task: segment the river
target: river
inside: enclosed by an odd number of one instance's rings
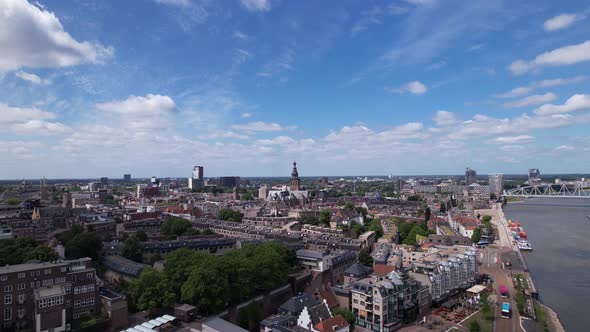
[[[586,216],[590,215],[590,199],[557,199],[534,198],[520,202],[507,204],[504,208],[504,212],[507,219],[518,220],[526,232],[533,248],[532,252],[523,252],[523,256],[540,296],[541,301],[556,311],[566,331],[590,331],[590,316],[588,309],[590,302],[590,220]]]

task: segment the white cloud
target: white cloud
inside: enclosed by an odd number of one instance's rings
[[[589,40],[579,44],[570,45],[555,49],[541,54],[537,56],[531,61],[519,60],[514,61],[509,67],[510,70],[513,74],[518,75],[547,66],[559,66],[576,64],[581,62],[590,61],[590,40]]]
[[[192,5],[192,1],[190,0],[152,0],[155,2],[161,4],[175,6],[183,7],[187,7]]]
[[[235,39],[242,40],[246,40],[250,37],[248,35],[238,30],[235,30],[232,35]]]
[[[439,110],[433,118],[432,118],[436,125],[439,126],[447,126],[456,124],[459,121],[456,116],[455,113],[443,110]]]
[[[574,84],[579,83],[585,81],[587,77],[582,75],[581,75],[570,78],[561,78],[545,80],[536,83],[536,85],[542,88],[549,87],[559,86],[563,85]]]
[[[574,112],[577,111],[590,110],[590,95],[580,94],[575,94],[566,100],[565,104],[559,105],[551,104],[547,104],[543,105],[535,110],[534,113],[541,115],[545,115],[554,114]]]
[[[257,76],[269,78],[277,76],[282,74],[293,69],[293,63],[295,59],[295,51],[291,48],[286,48],[280,56],[266,63],[263,67],[257,74]]]
[[[251,59],[252,58],[252,54],[246,50],[239,48],[235,50],[234,55],[234,59],[233,61],[235,65],[239,65],[244,63]]]
[[[258,140],[255,142],[256,144],[269,145],[275,145],[292,144],[296,142],[293,138],[286,136],[278,136],[271,139],[264,139]]]
[[[271,7],[271,3],[270,0],[240,0],[240,2],[245,9],[252,12],[266,12],[270,11]]]
[[[539,105],[545,103],[555,100],[558,97],[554,93],[550,93],[531,95],[524,98],[503,104],[504,107],[512,108],[516,108],[523,107]]]
[[[0,125],[5,124],[10,124],[26,122],[32,120],[43,120],[52,119],[56,116],[52,113],[44,111],[34,108],[25,108],[11,107],[5,104],[0,103]]]
[[[21,70],[21,71],[16,72],[15,75],[19,78],[30,82],[34,84],[41,85],[45,85],[50,83],[49,80],[43,79],[41,78],[37,75],[32,73],[25,72]]]
[[[560,152],[571,151],[576,149],[572,146],[568,145],[561,145],[553,149],[553,151]]]
[[[252,114],[247,112],[246,113],[242,113],[241,116],[241,118],[248,119],[246,118],[251,118],[252,116]]]
[[[237,124],[232,126],[232,129],[237,130],[244,131],[259,132],[282,131],[287,130],[293,127],[284,127],[276,123],[270,123],[259,121],[255,121],[257,122],[253,122],[242,124]]]
[[[382,9],[378,7],[374,7],[370,9],[363,11],[359,20],[353,25],[349,34],[353,37],[365,30],[367,30],[370,25],[381,24],[381,17],[383,13]]]
[[[543,26],[546,31],[554,31],[566,28],[570,26],[577,21],[583,19],[584,17],[583,15],[573,14],[561,14],[545,21]]]
[[[420,6],[432,6],[436,4],[437,4],[438,0],[403,0],[404,2],[415,5]]]
[[[422,83],[418,81],[413,81],[405,84],[398,88],[386,88],[386,91],[393,93],[403,94],[404,93],[411,93],[415,95],[421,95],[427,92],[427,87]]]
[[[495,95],[494,98],[511,98],[520,97],[528,94],[534,90],[541,88],[545,88],[565,85],[574,84],[580,83],[586,80],[587,76],[579,75],[574,77],[568,78],[562,78],[550,79],[534,82],[528,86],[520,87],[515,88],[505,93]]]
[[[2,0],[0,4],[0,32],[0,47],[2,54],[0,58],[0,71],[16,70],[25,67],[39,68],[46,67],[60,67],[73,66],[83,63],[100,63],[114,55],[114,49],[96,42],[79,42],[66,32],[55,14],[24,0]]]
[[[130,96],[125,100],[108,102],[106,103],[100,103],[96,105],[97,109],[107,112],[130,115],[134,114],[145,115],[167,114],[175,110],[176,106],[175,102],[168,96],[149,94],[145,96]]]
[[[71,129],[67,126],[57,122],[49,122],[41,120],[30,120],[30,121],[13,125],[12,129],[20,134],[46,135],[59,134],[63,134],[71,131]]]
[[[517,87],[505,93],[501,94],[495,95],[496,98],[511,98],[523,96],[527,94],[533,90],[533,88],[529,87]]]
[[[520,135],[516,136],[504,136],[498,137],[494,139],[493,140],[494,143],[505,144],[523,144],[530,143],[534,141],[534,137],[527,135]]]
[[[220,130],[216,130],[206,136],[207,139],[231,138],[243,140],[247,140],[250,139],[250,136],[245,134],[239,133],[229,130],[230,131]]]

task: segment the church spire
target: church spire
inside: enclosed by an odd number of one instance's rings
[[[291,175],[291,180],[290,178],[289,184],[290,190],[295,191],[299,191],[300,189],[300,180],[298,174],[296,161],[293,162],[293,167]]]

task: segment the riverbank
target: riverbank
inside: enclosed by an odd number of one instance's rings
[[[564,332],[565,330],[557,314],[553,309],[537,300],[535,301],[538,305],[535,305],[536,309],[541,309],[545,313],[536,313],[537,321],[541,323],[545,320],[548,325],[549,331]],[[499,203],[496,207],[500,221],[499,226],[503,228],[502,230],[498,229],[498,232],[506,232],[510,234],[508,226],[507,218],[505,217],[504,210]],[[521,261],[522,261],[526,274],[525,274],[533,287],[533,291],[538,293],[539,291],[534,285],[532,276],[529,272],[524,258],[522,254],[518,248],[513,246],[513,250],[517,251]]]

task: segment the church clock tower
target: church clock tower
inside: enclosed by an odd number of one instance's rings
[[[290,180],[289,183],[289,189],[292,191],[299,191],[300,189],[300,180],[298,175],[297,166],[296,168],[296,163],[294,160],[293,165],[293,167]]]

